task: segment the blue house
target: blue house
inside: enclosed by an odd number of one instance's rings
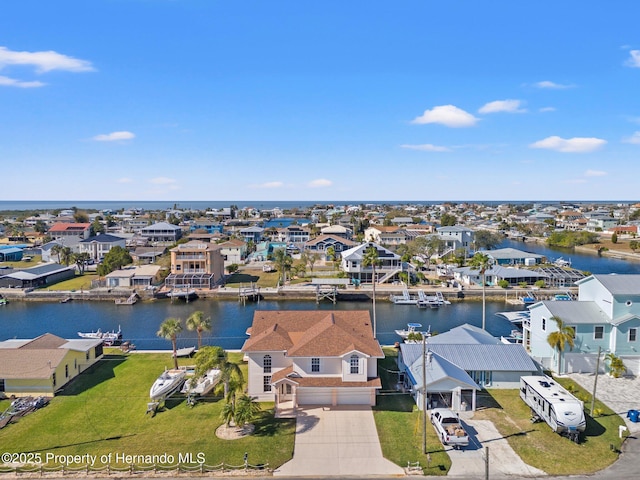
[[[18,261],[22,260],[23,256],[23,249],[11,246],[5,247],[0,247],[0,262],[9,261]]]
[[[576,282],[579,288],[577,301],[542,301],[530,306],[530,321],[523,324],[525,346],[532,357],[548,368],[558,373],[595,372],[598,350],[604,353],[611,353],[621,358],[627,368],[627,373],[637,375],[640,371],[640,341],[637,336],[640,331],[640,275],[629,274],[592,275]],[[558,330],[554,317],[561,319],[564,324],[572,328],[574,335],[574,346],[565,345],[564,352],[560,353],[551,347],[547,341],[549,334]],[[600,361],[600,369],[604,372],[604,362]]]

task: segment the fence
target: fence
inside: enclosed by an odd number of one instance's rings
[[[53,466],[37,465],[13,466],[15,467],[0,465],[0,475],[5,474],[27,474],[45,476],[86,475],[95,474],[96,476],[111,475],[121,476],[125,474],[133,475],[138,474],[162,473],[181,474],[202,474],[240,472],[247,472],[247,474],[262,472],[270,472],[269,465],[265,464],[252,465],[247,463],[240,465],[231,465],[223,463],[211,467],[203,463],[196,465],[186,465],[182,464],[170,465],[154,465],[140,466],[135,464],[114,466],[107,464],[100,467],[93,467],[88,465],[73,467],[62,465]]]

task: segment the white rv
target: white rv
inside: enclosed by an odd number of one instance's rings
[[[533,421],[544,421],[558,434],[567,436],[572,440],[579,444],[580,433],[585,431],[586,425],[583,403],[554,380],[547,376],[522,376],[520,383],[520,398],[531,408]]]

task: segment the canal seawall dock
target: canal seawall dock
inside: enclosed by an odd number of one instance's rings
[[[10,288],[0,289],[0,295],[11,301],[58,302],[81,301],[97,301],[112,302],[130,296],[133,290],[125,288],[99,288],[88,290],[64,291],[34,290]],[[498,287],[486,287],[485,292],[487,301],[504,301],[511,304],[522,304],[521,298],[533,295],[536,300],[553,300],[555,296],[570,293],[574,295],[578,292],[576,287],[558,289],[544,288],[535,290],[517,287],[505,289]],[[297,284],[277,287],[256,287],[256,294],[245,301],[276,300],[314,300],[318,299],[316,286],[309,284]],[[409,287],[409,293],[416,296],[420,289],[430,296],[440,291],[446,300],[453,302],[466,300],[475,301],[482,299],[482,287],[466,287],[462,289],[435,285]],[[373,285],[353,286],[349,285],[344,288],[337,289],[336,301],[371,301],[373,297]],[[197,297],[215,300],[241,300],[239,287],[220,286],[210,290],[195,290]],[[390,295],[399,295],[406,287],[402,285],[388,285],[380,284],[375,287],[376,302],[390,302]],[[168,298],[154,295],[152,291],[140,291],[136,291],[142,302],[155,301],[173,301]],[[127,305],[120,308],[135,308],[135,305]],[[185,300],[172,300],[177,302]]]

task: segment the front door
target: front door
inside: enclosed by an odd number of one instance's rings
[[[284,383],[280,385],[280,392],[279,390],[280,397],[280,401],[291,401],[293,398],[293,390],[292,385],[287,383]]]

